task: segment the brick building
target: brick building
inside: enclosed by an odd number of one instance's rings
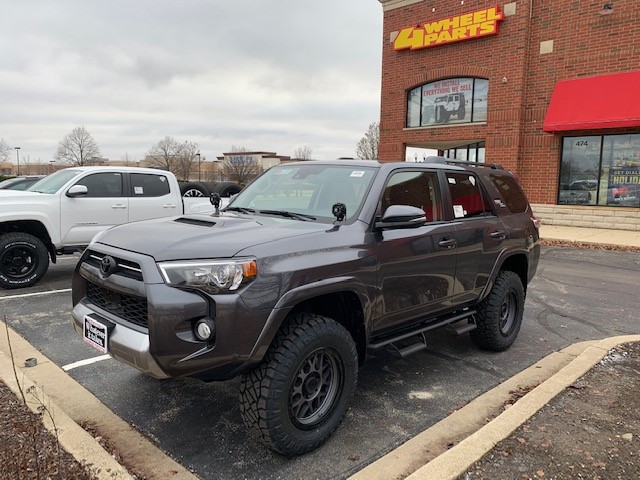
[[[464,160],[500,163],[519,177],[535,209],[545,223],[640,230],[640,0],[597,1],[591,0],[524,0],[503,4],[482,0],[379,0],[383,7],[384,24],[379,158],[383,161],[404,159],[406,147],[432,148],[447,156]]]

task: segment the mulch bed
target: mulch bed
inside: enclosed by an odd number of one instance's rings
[[[62,449],[57,440],[44,426],[42,422],[42,415],[47,415],[46,406],[42,406],[39,414],[34,413],[9,389],[7,385],[0,381],[0,476],[3,480],[44,479],[58,480],[79,479],[95,479],[88,466],[81,465],[72,455]],[[31,393],[25,391],[25,396],[29,401]]]

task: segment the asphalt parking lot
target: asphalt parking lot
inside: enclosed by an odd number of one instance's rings
[[[44,281],[33,288],[0,292],[0,310],[10,326],[86,388],[117,414],[156,442],[159,447],[202,478],[343,478],[357,471],[446,416],[453,410],[551,353],[575,342],[640,332],[637,316],[640,258],[639,254],[553,247],[544,247],[537,276],[529,287],[523,326],[519,338],[509,351],[499,354],[478,351],[466,336],[454,337],[443,331],[431,332],[429,349],[405,359],[397,359],[385,351],[370,357],[360,372],[358,390],[343,424],[326,444],[314,452],[298,458],[287,459],[273,453],[246,435],[238,412],[238,381],[207,384],[192,380],[154,380],[93,350],[76,335],[71,324],[70,277],[78,257],[66,257],[50,269]]]

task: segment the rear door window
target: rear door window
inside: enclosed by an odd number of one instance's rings
[[[479,181],[475,175],[467,172],[446,172],[447,182],[451,196],[454,218],[458,219],[475,217],[488,215],[492,214],[490,206],[480,186]]]
[[[166,195],[170,193],[169,183],[166,176],[163,175],[130,173],[131,191],[130,197],[158,197]]]

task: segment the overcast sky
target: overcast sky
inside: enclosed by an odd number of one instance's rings
[[[280,0],[273,2],[254,0],[55,0],[0,0],[0,136],[12,147],[19,146],[21,162],[28,155],[33,163],[51,161],[60,140],[76,126],[84,126],[97,141],[103,157],[119,161],[126,153],[132,160],[142,159],[149,149],[165,136],[200,144],[202,155],[211,160],[234,146],[291,155],[298,145],[311,146],[314,158],[327,159],[355,155],[355,146],[371,122],[379,120],[382,34],[382,9],[378,0]]]

